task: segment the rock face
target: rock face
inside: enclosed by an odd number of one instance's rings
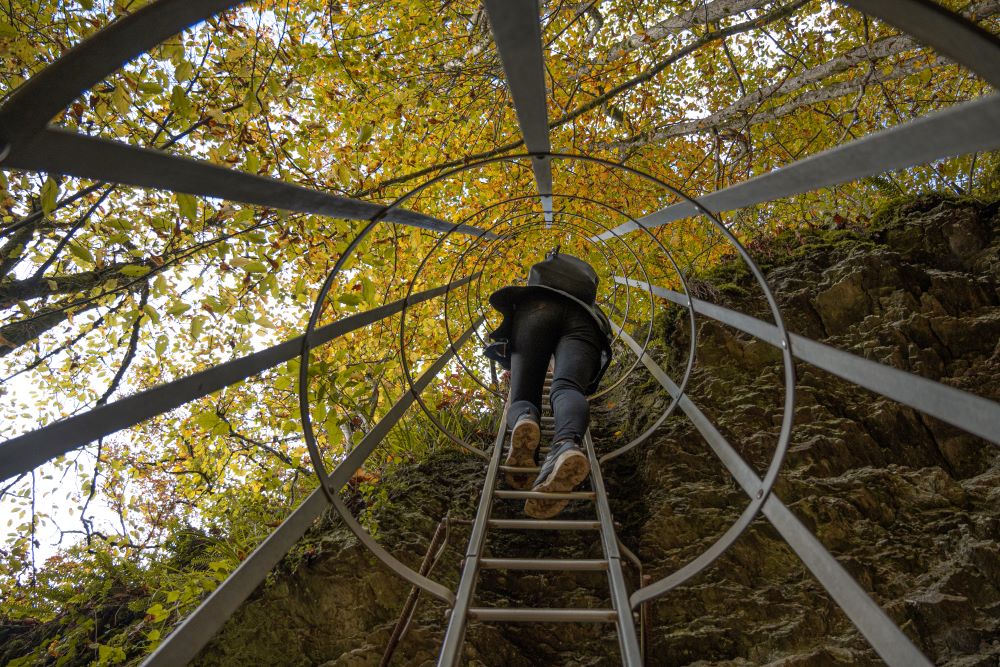
[[[969,667],[1000,662],[1000,463],[996,446],[799,362],[794,436],[776,492],[935,664]],[[997,401],[1000,393],[1000,222],[998,207],[926,197],[889,208],[867,233],[845,231],[780,236],[759,250],[791,331]],[[765,519],[758,519],[736,544],[700,576],[651,603],[646,633],[648,665],[878,665],[879,657]],[[332,521],[315,529],[201,655],[197,664],[377,665],[409,588],[372,559],[341,525]],[[688,419],[674,415],[642,447],[606,467],[605,476],[623,541],[636,552],[655,581],[702,553],[736,518],[748,502]],[[775,349],[703,317],[698,324],[698,360],[687,393],[758,473],[768,465],[781,422],[781,359]],[[483,477],[480,461],[444,449],[385,480],[389,496],[371,508],[382,542],[415,568],[440,517],[472,517]],[[620,662],[613,626],[471,624],[466,643],[467,665],[608,665]],[[485,572],[476,603],[492,606],[608,607],[606,580],[601,573]],[[595,407],[594,437],[606,450],[645,430],[667,403],[658,383],[639,367],[615,393]],[[598,557],[601,549],[594,535],[497,532],[491,533],[489,553],[496,556]],[[445,606],[424,597],[392,664],[433,664],[443,635]],[[768,319],[748,277],[732,265],[697,284],[699,296]],[[688,343],[683,314],[673,307],[660,320],[653,356],[677,379]],[[453,587],[469,531],[455,525],[450,545],[433,576]],[[500,504],[494,516],[519,516],[519,506]],[[583,505],[567,516],[590,519],[592,510]]]

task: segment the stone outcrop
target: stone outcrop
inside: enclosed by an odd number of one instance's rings
[[[996,446],[800,362],[798,372],[794,438],[776,492],[935,664],[965,667],[996,665],[1000,657],[1000,463]],[[868,230],[785,234],[758,248],[791,330],[862,356],[1000,401],[1000,217],[997,206],[927,197],[889,207]],[[765,520],[759,518],[729,551],[699,577],[652,603],[646,632],[649,665],[769,665],[787,667],[882,664],[856,629]],[[377,665],[409,588],[372,559],[344,527],[332,520],[316,528],[201,655],[197,664]],[[653,579],[670,574],[719,538],[748,502],[686,418],[675,415],[645,444],[604,471],[624,543],[636,551]],[[781,359],[775,350],[729,328],[703,319],[698,322],[698,362],[687,393],[758,472],[767,468],[781,419]],[[448,449],[383,479],[389,492],[369,509],[383,543],[415,567],[439,518],[473,516],[484,469],[479,461]],[[611,626],[471,625],[465,654],[470,665],[617,665],[617,643]],[[485,605],[607,606],[603,574],[483,572],[478,602]],[[667,401],[656,382],[640,368],[612,395],[595,407],[595,440],[609,448],[646,428]],[[601,553],[593,535],[492,533],[490,553],[504,556],[594,557]],[[392,664],[433,664],[444,632],[444,606],[424,597]],[[763,318],[766,312],[746,274],[732,264],[697,282],[698,295]],[[654,355],[676,377],[688,343],[681,313],[670,308],[659,320]],[[433,576],[454,586],[468,531],[457,526]],[[519,516],[519,507],[500,505],[496,515]],[[583,506],[568,516],[590,517]]]

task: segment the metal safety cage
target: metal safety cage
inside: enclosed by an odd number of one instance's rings
[[[617,623],[623,665],[642,662],[631,610],[689,580],[720,556],[759,513],[768,519],[886,662],[892,665],[928,665],[929,661],[772,491],[791,437],[794,406],[794,358],[1000,444],[1000,404],[857,356],[788,332],[764,274],[717,214],[951,156],[1000,147],[1000,95],[972,100],[836,147],[696,199],[637,169],[598,158],[554,152],[550,143],[544,57],[537,0],[484,0],[527,154],[481,161],[430,179],[388,206],[342,197],[176,155],[68,132],[49,125],[77,96],[137,56],[196,22],[242,4],[240,0],[158,0],[109,25],[30,79],[0,107],[0,168],[58,173],[103,182],[162,189],[290,211],[367,221],[325,280],[303,336],[97,408],[0,443],[0,479],[24,473],[49,460],[299,357],[302,425],[320,484],[146,660],[146,665],[177,665],[190,661],[321,514],[332,506],[366,547],[398,575],[452,607],[440,665],[458,663],[468,621],[568,620]],[[653,425],[627,445],[599,457],[590,436],[585,440],[595,491],[571,498],[595,503],[598,519],[590,522],[548,521],[545,529],[600,530],[605,560],[565,562],[558,568],[607,570],[612,610],[493,610],[472,606],[479,568],[552,569],[554,563],[522,559],[490,559],[482,554],[488,529],[540,528],[529,521],[490,519],[493,498],[531,497],[495,489],[506,430],[501,411],[492,451],[484,451],[459,441],[438,422],[420,395],[451,362],[460,365],[489,394],[503,396],[498,384],[476,376],[459,352],[474,336],[483,339],[483,272],[518,232],[502,233],[501,223],[529,229],[590,231],[589,242],[616,275],[611,300],[632,303],[634,288],[687,309],[692,341],[683,378],[675,384],[648,352],[620,325],[616,336],[636,354],[621,379],[642,364],[671,396],[670,404]],[[487,460],[484,486],[458,589],[454,592],[398,561],[364,531],[340,500],[339,491],[415,401],[450,438]],[[668,577],[628,593],[619,559],[629,551],[618,546],[600,465],[647,440],[675,409],[684,412],[750,499],[737,521],[701,555]],[[401,345],[407,390],[353,450],[328,474],[313,435],[306,388],[310,350],[387,317],[400,315],[400,341],[405,343],[407,307],[442,297],[448,345],[436,361],[414,379]],[[697,343],[696,316],[716,320],[779,348],[784,361],[784,397],[782,429],[767,471],[760,477],[740,456],[685,393]],[[391,222],[442,233],[421,267],[453,232],[471,237],[445,285],[414,292],[415,277],[405,298],[319,327],[324,298],[349,257],[375,228]],[[684,273],[651,229],[691,216],[703,217],[740,255],[766,298],[773,322],[766,322],[652,283],[636,249],[657,246],[687,292]],[[533,194],[507,199],[537,201],[537,212],[520,223],[513,214],[486,228],[469,224],[489,214],[490,206],[454,224],[401,206],[410,198],[435,183],[486,163],[527,159],[536,185]],[[843,0],[845,4],[888,22],[1000,88],[1000,41],[978,26],[928,0]],[[674,195],[676,203],[641,217],[614,209],[617,226],[556,211],[552,162],[578,160],[629,173]],[[465,291],[462,332],[455,336],[448,318],[448,299],[459,289]],[[642,276],[622,271],[631,256]]]

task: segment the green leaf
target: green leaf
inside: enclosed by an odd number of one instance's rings
[[[324,426],[327,433],[327,441],[328,447],[332,448],[341,444],[344,439],[343,433],[339,426],[339,422],[336,413],[331,413],[325,421]]]
[[[224,312],[226,308],[225,304],[218,298],[213,296],[209,296],[205,298],[204,303],[208,308],[211,312],[218,313]]]
[[[123,87],[118,85],[111,95],[112,106],[123,116],[127,115],[131,110],[131,103]]]
[[[187,117],[190,113],[192,109],[190,100],[182,86],[175,85],[172,90],[170,104],[171,108],[178,114],[183,117]]]
[[[217,560],[211,561],[208,565],[211,570],[217,572],[225,572],[231,569],[230,561],[225,560]]]
[[[375,304],[376,292],[374,283],[366,277],[362,277],[362,296],[365,302],[371,304]]]
[[[160,319],[159,313],[158,313],[153,306],[147,303],[142,307],[142,311],[149,317],[151,321],[155,323],[159,323]]]
[[[104,644],[98,644],[98,664],[106,664],[111,661],[115,653],[115,648]]]
[[[138,277],[146,275],[151,271],[150,267],[141,265],[127,265],[120,268],[119,273],[128,277]]]
[[[260,261],[253,260],[246,263],[243,267],[247,272],[252,273],[266,273],[269,269],[267,265]]]
[[[358,143],[364,143],[368,142],[371,138],[373,134],[374,129],[372,125],[365,123],[360,129],[358,137]]]
[[[163,355],[167,348],[169,343],[169,338],[165,335],[161,335],[157,338],[154,349],[157,356],[159,357]]]
[[[338,301],[346,305],[354,306],[360,304],[362,299],[359,295],[347,293],[339,296]]]
[[[178,301],[170,305],[166,311],[169,315],[174,316],[182,314],[187,311],[191,308],[190,304],[185,303]]]
[[[163,608],[162,604],[156,603],[146,610],[146,614],[152,617],[154,622],[159,622],[165,619],[169,616],[169,612]]]
[[[78,242],[72,241],[68,243],[69,250],[72,255],[90,264],[94,264],[94,257],[90,250]]]
[[[41,205],[43,213],[46,217],[50,217],[55,209],[60,189],[60,186],[49,176],[41,187]]]
[[[191,78],[193,71],[193,66],[190,61],[184,60],[175,66],[174,75],[175,79],[179,81],[185,81]]]
[[[237,323],[245,325],[254,322],[254,317],[250,312],[246,310],[239,310],[232,314]]]
[[[220,420],[217,414],[213,411],[206,411],[198,414],[194,419],[195,424],[203,428],[210,430],[220,423]]]
[[[151,218],[150,223],[154,228],[163,232],[168,232],[172,230],[174,226],[174,222],[166,217],[162,216],[155,216]]]
[[[192,338],[197,339],[203,330],[207,318],[204,316],[196,316],[191,320],[190,333]]]
[[[18,31],[14,27],[10,25],[5,22],[0,21],[0,37],[4,38],[15,37],[18,35]]]
[[[193,222],[197,221],[198,217],[198,203],[196,198],[191,195],[183,193],[175,193],[175,196],[178,208],[182,216]]]
[[[256,152],[250,151],[246,158],[244,169],[249,172],[256,174],[260,167],[260,159]]]

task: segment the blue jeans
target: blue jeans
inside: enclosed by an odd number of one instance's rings
[[[507,423],[512,427],[521,415],[530,414],[536,419],[540,418],[543,384],[550,360],[554,355],[555,361],[550,401],[555,421],[554,443],[564,440],[581,441],[589,423],[589,406],[585,391],[600,371],[603,334],[590,314],[579,305],[556,294],[542,294],[529,297],[518,303],[514,312],[510,341],[511,348],[510,405]]]

